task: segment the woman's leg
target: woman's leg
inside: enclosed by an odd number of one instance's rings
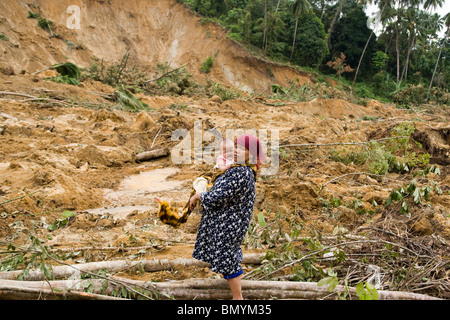
[[[243,300],[241,286],[241,280],[242,274],[236,277],[227,279],[228,284],[230,288],[233,298],[233,300]]]

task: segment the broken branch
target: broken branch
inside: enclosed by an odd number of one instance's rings
[[[95,262],[80,264],[59,266],[53,267],[51,271],[54,279],[62,279],[67,278],[75,274],[88,273],[95,273],[101,270],[105,270],[112,273],[127,270],[143,270],[146,272],[152,272],[172,269],[178,265],[189,266],[208,267],[210,264],[194,259],[181,258],[172,260],[163,259],[132,261],[127,260],[107,261]],[[260,264],[265,254],[249,254],[244,256],[243,263],[248,264]],[[43,271],[39,270],[30,270],[27,276],[24,276],[24,280],[35,281],[46,279]],[[23,270],[0,272],[0,279],[12,280],[16,280]]]
[[[169,155],[170,152],[169,148],[163,148],[159,149],[148,151],[143,152],[136,155],[136,161],[144,161],[153,159],[166,156]]]

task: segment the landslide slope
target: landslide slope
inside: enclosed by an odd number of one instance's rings
[[[116,88],[90,78],[76,86],[44,80],[45,74],[29,74],[63,61],[71,61],[82,67],[89,67],[94,58],[116,65],[128,51],[134,64],[147,69],[151,80],[156,64],[163,63],[175,68],[185,64],[197,82],[212,79],[232,88],[249,89],[258,94],[275,82],[283,86],[298,78],[300,84],[312,81],[294,69],[255,58],[229,39],[219,25],[203,22],[186,7],[174,1],[112,1],[77,0],[39,1],[0,1],[0,32],[9,40],[0,40],[0,137],[0,243],[2,251],[8,253],[9,242],[28,247],[30,236],[35,235],[56,253],[67,253],[67,261],[72,263],[118,259],[191,258],[200,214],[193,214],[179,230],[163,224],[156,217],[158,207],[153,197],[170,200],[173,205],[183,207],[191,190],[192,181],[211,166],[195,163],[176,165],[169,156],[140,163],[134,160],[139,152],[159,148],[173,148],[180,141],[171,141],[171,134],[177,129],[187,129],[193,138],[195,122],[200,122],[204,131],[215,128],[224,133],[226,129],[265,130],[279,134],[279,168],[275,175],[258,176],[254,218],[245,245],[245,253],[273,250],[269,271],[316,250],[317,255],[274,275],[288,278],[294,275],[302,280],[320,281],[329,267],[338,272],[340,284],[346,279],[352,287],[367,278],[368,264],[379,266],[383,273],[382,289],[407,290],[448,298],[448,245],[450,237],[449,115],[445,108],[414,112],[372,100],[357,101],[349,94],[330,87],[327,92],[308,92],[297,99],[277,99],[266,91],[266,97],[245,95],[227,100],[204,94],[159,96],[148,92],[138,94],[150,107],[140,112],[119,108],[107,98]],[[415,128],[404,156],[430,155],[430,163],[439,167],[440,172],[416,177],[415,172],[391,171],[377,177],[367,173],[371,163],[384,164],[389,140],[399,127],[406,124]],[[217,277],[209,269],[192,267],[133,275],[126,272],[122,276],[154,281]],[[410,211],[405,215],[402,200],[385,205],[393,190],[408,190],[412,185],[420,192],[430,192],[417,201],[410,194],[403,197]],[[69,5],[80,6],[81,28],[73,31],[67,28]],[[53,35],[37,26],[37,20],[28,18],[28,10],[54,22]],[[207,75],[198,70],[208,55],[214,58],[214,65]],[[335,247],[338,241],[345,241],[334,253],[339,262],[324,256],[326,246]],[[1,265],[17,269],[23,267],[19,260],[3,259]],[[372,162],[359,160],[370,151]],[[202,146],[210,143],[205,134]],[[247,275],[253,266],[245,266]],[[67,218],[67,210],[75,214]]]
[[[306,75],[290,67],[277,64],[254,57],[233,41],[227,38],[226,30],[214,23],[204,22],[184,5],[172,0],[133,0],[129,1],[113,0],[108,1],[96,0],[88,0],[28,1],[23,0],[15,1],[8,0],[0,2],[0,30],[9,40],[0,43],[3,54],[0,58],[0,66],[13,68],[16,73],[24,71],[31,73],[61,62],[70,61],[82,67],[90,67],[93,58],[98,58],[106,63],[118,63],[127,52],[139,67],[155,67],[159,62],[175,67],[187,64],[186,68],[200,79],[208,77],[224,84],[250,91],[262,91],[274,83],[286,86],[297,77],[301,83],[311,82]],[[42,18],[52,21],[54,25],[51,32],[46,31],[39,27],[37,19],[29,18],[29,12],[39,13]],[[214,63],[211,72],[206,75],[200,72],[201,65],[207,57],[213,57]],[[76,5],[79,9],[79,28],[72,29],[74,18],[78,17],[67,8]],[[51,33],[57,36],[50,37]]]

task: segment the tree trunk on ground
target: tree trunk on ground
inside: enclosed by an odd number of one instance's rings
[[[171,153],[170,152],[169,148],[161,148],[163,149],[159,149],[148,151],[143,152],[136,155],[136,161],[144,161],[162,157],[167,156]]]
[[[94,279],[53,281],[24,281],[0,280],[0,299],[5,298],[12,299],[22,297],[27,293],[36,295],[40,291],[45,294],[49,294],[49,298],[58,298],[58,296],[52,296],[52,291],[62,295],[68,292],[80,292],[80,296],[75,298],[93,298],[97,296],[106,299],[108,295],[122,291],[123,286],[129,289],[144,290],[146,295],[159,298],[170,297],[177,299],[198,299],[202,300],[215,299],[231,299],[231,294],[227,281],[223,279],[193,279],[161,283],[148,281],[140,281],[114,277],[109,280]],[[243,295],[248,299],[335,299],[337,293],[343,294],[348,293],[352,299],[357,299],[355,288],[338,285],[331,293],[326,286],[318,286],[317,283],[307,282],[272,281],[256,281],[242,280],[242,287]],[[427,295],[404,292],[387,291],[379,290],[379,300],[442,300]],[[89,287],[92,296],[87,295],[81,295],[80,289]]]
[[[91,273],[95,273],[101,270],[105,270],[112,273],[129,270],[134,271],[142,270],[146,272],[153,272],[171,269],[178,265],[187,266],[209,267],[209,264],[195,259],[180,258],[172,260],[166,259],[145,260],[135,261],[124,260],[93,262],[89,263],[59,266],[53,267],[52,272],[54,279],[64,279],[78,274],[80,275],[87,272]],[[244,264],[260,264],[265,254],[245,254],[243,261]],[[44,273],[40,270],[33,270],[23,279],[29,281],[38,281],[46,279]],[[16,271],[0,272],[0,279],[11,280],[16,280],[23,271],[21,269]]]

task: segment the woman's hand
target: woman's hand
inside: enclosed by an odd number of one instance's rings
[[[200,199],[200,193],[197,193],[191,197],[190,200],[190,204],[189,204],[191,211],[196,207],[197,203]]]

